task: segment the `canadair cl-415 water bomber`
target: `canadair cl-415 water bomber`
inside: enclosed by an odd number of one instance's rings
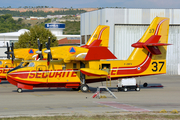
[[[152,22],[140,40],[135,43],[131,45],[134,49],[127,60],[118,60],[111,52],[108,48],[109,38],[109,26],[101,25],[98,26],[90,38],[86,45],[79,47],[74,46],[50,47],[50,40],[48,43],[47,48],[44,52],[48,55],[46,56],[47,61],[45,60],[27,62],[29,66],[23,67],[15,68],[8,72],[7,76],[7,80],[12,84],[18,87],[17,91],[22,93],[22,89],[31,89],[38,87],[64,87],[68,88],[79,89],[84,92],[88,91],[89,87],[88,87],[87,83],[99,82],[109,80],[116,80],[120,78],[126,78],[151,75],[164,74],[166,73],[166,57],[168,41],[169,25],[169,18],[161,17],[156,17]]]

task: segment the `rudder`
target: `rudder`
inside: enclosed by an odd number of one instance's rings
[[[132,47],[136,47],[135,48],[132,53],[129,57],[128,60],[140,60],[145,59],[149,51],[152,55],[153,54],[152,58],[155,59],[166,59],[166,54],[168,42],[169,24],[169,18],[161,17],[156,17],[152,22],[140,40],[136,43],[132,44]]]
[[[81,46],[83,47],[87,47],[88,49],[88,46],[97,46],[108,47],[109,41],[109,31],[110,27],[105,25],[99,25],[95,30],[91,36],[86,44],[87,45]],[[100,41],[102,42],[99,42]]]

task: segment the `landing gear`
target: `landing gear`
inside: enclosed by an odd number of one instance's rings
[[[124,91],[124,92],[128,92],[126,91],[128,90],[125,86]]]
[[[89,86],[85,84],[82,84],[80,88],[81,91],[83,92],[87,92],[89,90]]]
[[[139,91],[140,91],[140,88],[138,87],[134,90]]]
[[[18,93],[21,93],[22,91],[21,87],[20,89],[19,87],[17,90]]]
[[[143,87],[147,87],[148,85],[148,83],[144,83],[143,86]]]

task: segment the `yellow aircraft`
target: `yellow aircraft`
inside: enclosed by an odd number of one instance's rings
[[[109,32],[109,26],[99,25],[94,32],[90,38],[86,45],[80,47],[72,46],[53,47],[51,48],[49,47],[50,41],[48,43],[47,50],[43,51],[48,54],[47,57],[48,62],[44,61],[30,61],[32,62],[25,61],[30,65],[23,67],[9,71],[7,75],[7,80],[12,84],[18,87],[17,91],[22,93],[22,89],[29,89],[31,90],[36,87],[63,87],[76,89],[80,89],[84,92],[88,91],[89,87],[88,87],[87,83],[99,82],[109,80],[116,80],[122,78],[134,77],[151,75],[164,74],[166,73],[166,54],[168,42],[169,24],[169,18],[160,17],[156,17],[152,22],[140,40],[136,43],[131,46],[135,48],[127,60],[112,60],[117,58],[108,50]],[[51,55],[54,60],[50,60]]]
[[[37,58],[42,59],[42,54],[39,54],[39,56],[35,57],[37,55],[36,52],[37,50],[38,52],[38,49],[26,48],[15,49],[13,48],[14,46],[13,42],[12,45],[10,48],[7,42],[7,51],[4,53],[7,54],[7,58],[5,59],[0,59],[0,83],[2,79],[3,80],[6,80],[6,76],[7,72],[15,67],[17,67],[22,61],[23,60],[33,60]],[[39,51],[43,50],[42,49],[42,43],[41,45],[39,40],[38,38],[38,43]],[[10,50],[11,47],[11,51]]]

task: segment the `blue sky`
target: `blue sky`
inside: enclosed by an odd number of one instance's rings
[[[10,6],[13,8],[17,8],[20,6],[24,7],[25,6],[47,6],[51,7],[52,6],[56,8],[71,8],[69,7],[78,8],[87,8],[108,7],[117,7],[134,8],[178,8],[179,10],[180,6],[180,0],[0,0],[0,7],[6,7]]]

